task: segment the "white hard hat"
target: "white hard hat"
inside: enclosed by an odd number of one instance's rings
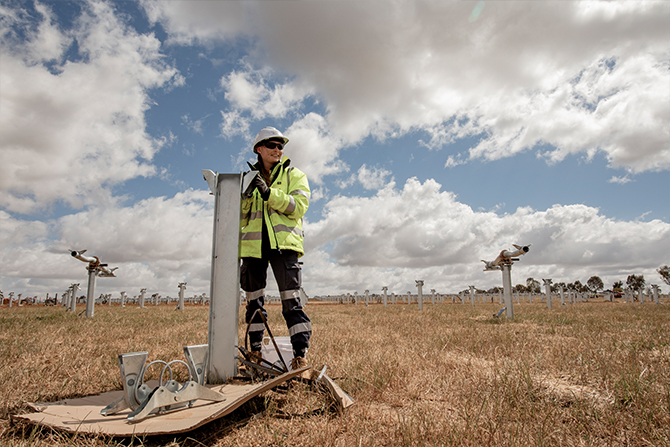
[[[254,153],[257,153],[256,146],[263,141],[273,139],[278,139],[282,141],[285,146],[289,141],[280,131],[273,127],[268,126],[261,129],[256,136],[253,143],[253,149]]]

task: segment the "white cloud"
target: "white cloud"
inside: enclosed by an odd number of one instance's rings
[[[560,161],[569,154],[586,153],[589,158],[602,151],[612,165],[636,172],[670,169],[670,131],[666,125],[670,117],[670,76],[668,54],[670,35],[667,25],[670,9],[664,2],[489,2],[484,9],[472,2],[424,1],[417,2],[389,1],[381,9],[376,2],[316,2],[304,3],[270,2],[199,5],[189,10],[189,2],[151,2],[152,16],[180,38],[204,40],[253,35],[257,46],[248,58],[256,66],[266,66],[292,77],[292,85],[324,102],[329,130],[346,144],[355,143],[369,135],[388,139],[421,128],[434,136],[425,144],[436,148],[466,136],[483,135],[484,139],[472,150],[470,157],[492,159],[511,156],[539,145],[555,146],[544,154],[549,161]],[[252,84],[238,93],[255,91]]]
[[[514,266],[515,284],[528,277],[553,277],[557,281],[571,282],[577,279],[584,281],[594,274],[608,280],[637,272],[647,273],[650,282],[656,282],[654,269],[663,264],[670,249],[670,225],[657,220],[649,222],[619,222],[600,215],[597,209],[581,205],[555,206],[542,212],[520,207],[515,213],[502,215],[491,212],[475,212],[468,206],[457,201],[452,193],[440,191],[441,186],[432,179],[422,183],[410,178],[400,191],[391,186],[379,191],[375,197],[336,197],[326,205],[323,219],[306,225],[305,279],[315,275],[316,290],[311,293],[333,293],[337,290],[377,288],[390,283],[413,286],[413,279],[426,279],[427,286],[451,291],[465,289],[469,283],[499,285],[499,275],[483,273],[481,259],[492,260],[501,250],[511,248],[512,244],[533,244],[531,252]],[[324,277],[332,274],[347,281],[325,281]]]
[[[391,171],[381,168],[375,167],[369,168],[363,163],[357,174],[357,179],[364,188],[368,190],[378,190],[390,183],[385,179],[392,175]],[[394,183],[391,178],[391,183]]]
[[[234,71],[222,78],[220,83],[225,92],[225,97],[235,109],[247,112],[255,119],[259,120],[269,117],[276,118],[283,117],[303,101],[309,92],[302,90],[299,86],[289,83],[270,85],[268,79],[273,75],[270,69],[255,70],[247,66],[244,72]]]
[[[248,5],[244,2],[230,1],[199,2],[185,1],[140,0],[141,5],[145,8],[150,21],[161,23],[169,34],[170,39],[173,43],[190,44],[196,41],[205,43],[213,39],[226,39],[233,38],[238,35],[247,33],[251,24],[247,16]]]
[[[4,291],[8,286],[24,284],[27,293],[50,291],[54,293],[65,289],[73,282],[86,283],[85,264],[69,256],[69,249],[80,250],[87,249],[87,255],[97,256],[111,267],[118,267],[117,278],[104,278],[97,282],[96,288],[101,293],[120,292],[123,288],[132,296],[131,290],[146,287],[154,291],[174,296],[178,282],[186,280],[194,293],[208,292],[211,262],[213,199],[205,190],[188,190],[171,198],[157,197],[140,201],[129,207],[96,207],[49,222],[27,221],[14,218],[0,210],[0,256],[2,260],[0,286]],[[45,278],[52,280],[39,286],[34,281]]]
[[[294,122],[284,133],[290,140],[285,149],[285,155],[291,159],[293,164],[306,173],[311,183],[320,186],[323,182],[322,177],[336,173],[348,172],[349,168],[345,163],[338,159],[343,143],[330,132],[327,126],[327,122],[321,115],[310,113]]]
[[[454,157],[453,155],[448,156],[447,160],[445,163],[444,167],[447,168],[455,167],[466,163],[466,162],[461,155],[462,154],[458,154],[458,155]]]
[[[192,120],[188,114],[186,114],[181,117],[183,125],[184,125],[195,133],[200,135],[204,134],[203,128],[204,122],[208,116],[202,118],[197,120]]]
[[[634,181],[627,175],[626,175],[622,177],[615,176],[611,177],[608,181],[608,183],[612,183],[623,184],[621,185]]]
[[[605,59],[597,60],[563,84],[550,91],[539,91],[527,96],[518,95],[508,100],[507,109],[495,118],[492,112],[483,114],[492,118],[480,122],[481,128],[489,130],[490,135],[471,151],[471,156],[495,159],[512,155],[540,144],[549,144],[556,147],[545,152],[544,156],[552,162],[562,161],[569,154],[584,152],[591,158],[599,151],[603,150],[613,168],[625,167],[634,172],[670,169],[670,150],[666,143],[670,133],[663,123],[670,114],[670,77],[666,68],[648,53],[623,60]]]
[[[213,200],[209,193],[203,190],[185,192],[176,194],[173,198],[155,197],[139,201],[131,207],[96,207],[60,218],[58,224],[61,245],[76,249],[94,246],[110,262],[146,262],[171,260],[176,261],[189,261],[207,255],[211,245],[212,206]]]
[[[248,135],[250,127],[250,118],[242,116],[238,109],[228,112],[221,111],[222,117],[221,130],[221,134],[223,137],[230,138],[237,135]]]
[[[368,168],[366,164],[363,164],[355,174],[351,175],[348,179],[338,182],[338,185],[343,189],[351,186],[357,182],[365,189],[370,190],[379,190],[390,184],[394,185],[393,178],[389,181],[387,181],[387,177],[391,176],[393,172],[378,167]]]
[[[138,34],[121,23],[107,4],[91,1],[84,5],[84,13],[66,35],[50,19],[46,7],[37,6],[45,15],[33,35],[25,22],[4,23],[2,31],[2,69],[0,73],[0,155],[0,205],[9,210],[27,213],[60,199],[74,207],[111,200],[107,187],[138,176],[152,176],[155,171],[150,161],[162,142],[147,135],[144,114],[149,105],[146,89],[168,86],[170,82],[180,82],[175,69],[165,64],[160,53],[160,42],[152,36]],[[82,59],[78,61],[62,61],[68,42],[76,40]],[[12,30],[19,27],[28,35],[26,41],[18,41]]]
[[[248,78],[248,73],[243,73],[232,72],[221,80],[221,87],[227,91],[225,95],[226,99],[236,107],[245,110],[255,110],[264,96],[267,96],[266,89],[261,85],[252,83]]]
[[[498,272],[484,272],[480,259],[489,260],[515,243],[532,244],[531,251],[515,264],[512,272],[514,284],[523,283],[527,277],[553,278],[555,282],[586,281],[591,275],[599,275],[607,285],[632,273],[645,275],[648,283],[659,283],[655,269],[666,263],[670,248],[670,225],[660,221],[616,221],[600,214],[597,209],[581,205],[556,206],[543,211],[520,207],[514,214],[499,215],[493,212],[476,212],[434,181],[410,179],[400,189],[391,183],[372,197],[335,197],[326,204],[323,219],[305,222],[304,286],[309,296],[369,290],[378,294],[382,286],[389,286],[389,293],[415,291],[414,279],[425,279],[425,291],[433,288],[442,293],[460,291],[473,284],[485,289],[502,283]],[[29,294],[63,291],[73,282],[86,283],[85,265],[68,255],[67,249],[85,249],[117,269],[117,278],[100,279],[96,286],[99,293],[118,293],[125,289],[131,297],[144,286],[152,292],[176,296],[177,284],[187,280],[189,294],[208,293],[211,260],[212,198],[205,190],[189,190],[171,197],[150,198],[127,207],[94,208],[50,222],[23,221],[0,211],[0,289]]]

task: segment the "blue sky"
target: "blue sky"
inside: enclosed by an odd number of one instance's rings
[[[304,286],[309,295],[388,290],[399,294],[414,289],[415,278],[442,293],[460,291],[472,284],[484,289],[500,284],[499,273],[483,272],[481,259],[491,259],[514,243],[533,243],[532,251],[514,266],[513,283],[524,283],[527,276],[571,282],[599,274],[608,285],[631,274],[644,274],[649,284],[661,284],[655,269],[670,262],[670,33],[667,29],[670,9],[668,2],[454,2],[432,1],[295,2],[61,1],[5,1],[0,4],[2,48],[0,58],[0,289],[26,295],[62,293],[73,282],[85,282],[84,266],[66,255],[69,248],[85,249],[118,269],[118,278],[98,280],[99,293],[136,295],[140,288],[175,296],[178,282],[188,281],[187,295],[209,291],[212,204],[200,169],[239,173],[253,157],[249,145],[258,129],[269,124],[282,130],[291,140],[284,153],[308,175],[313,194],[305,225]]]

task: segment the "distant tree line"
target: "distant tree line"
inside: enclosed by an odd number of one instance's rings
[[[560,291],[561,285],[565,291],[572,291],[580,293],[597,293],[605,289],[605,284],[599,276],[591,276],[584,285],[579,280],[569,283],[559,282],[551,285],[552,294]],[[643,275],[630,274],[626,279],[625,286],[623,281],[615,281],[609,290],[616,293],[620,293],[627,289],[633,292],[637,293],[645,289],[646,285],[646,281]],[[512,293],[531,293],[538,294],[543,292],[540,282],[531,277],[526,279],[526,284],[517,284],[512,289]],[[670,266],[665,265],[656,269],[665,284],[670,285]],[[497,294],[502,292],[504,288],[496,286],[486,290],[477,290],[478,293],[484,293]]]

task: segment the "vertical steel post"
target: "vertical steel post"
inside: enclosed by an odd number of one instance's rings
[[[86,317],[90,318],[94,316],[95,297],[94,296],[95,285],[95,281],[97,274],[97,268],[89,266],[88,271],[89,275],[88,276],[87,299],[86,300]]]
[[[179,310],[183,310],[184,308],[184,293],[185,287],[187,283],[183,282],[178,284],[179,290],[179,300],[177,309]]]
[[[552,280],[550,279],[543,279],[545,287],[545,291],[547,304],[547,308],[550,309],[552,308],[551,290],[551,286]]]
[[[77,299],[76,295],[79,288],[79,284],[72,284],[70,287],[70,302],[69,300],[70,310],[74,313],[76,313],[76,303]]]
[[[506,308],[506,316],[509,320],[514,318],[513,303],[511,289],[512,289],[511,282],[511,265],[507,264],[502,264],[503,290],[504,303]]]
[[[654,301],[656,304],[660,304],[659,297],[659,286],[657,285],[652,285],[654,300]]]
[[[237,374],[236,348],[238,341],[238,321],[240,301],[239,259],[241,194],[243,174],[217,174],[213,185],[209,182],[215,197],[210,299],[209,327],[208,338],[209,350],[208,383],[213,384],[222,383]]]
[[[419,310],[423,310],[423,300],[422,287],[425,281],[421,280],[416,280],[416,285],[418,289],[418,306]]]

